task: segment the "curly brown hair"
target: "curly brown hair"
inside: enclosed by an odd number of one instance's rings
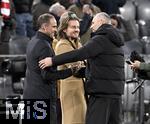
[[[58,33],[58,37],[61,38],[66,38],[66,35],[64,31],[62,30],[67,29],[68,25],[68,22],[71,20],[78,20],[80,23],[80,19],[76,16],[76,14],[70,11],[66,12],[65,12],[61,17],[59,21]]]

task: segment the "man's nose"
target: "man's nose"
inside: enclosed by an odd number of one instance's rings
[[[80,30],[78,26],[74,26],[73,29],[77,31]]]
[[[57,28],[54,28],[54,32],[57,32]]]

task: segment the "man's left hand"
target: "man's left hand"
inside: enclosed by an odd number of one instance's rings
[[[134,71],[139,69],[140,65],[141,62],[136,60],[135,59],[134,63],[131,64],[131,69],[135,70]]]
[[[40,68],[43,69],[47,67],[52,66],[52,58],[51,57],[47,57],[47,58],[40,60],[39,63]]]

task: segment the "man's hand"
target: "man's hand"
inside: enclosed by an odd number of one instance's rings
[[[43,69],[47,67],[52,66],[52,58],[51,57],[47,57],[47,58],[40,60],[39,63],[40,68]]]
[[[131,63],[131,69],[133,69],[135,71],[139,69],[140,65],[141,62],[136,60],[135,59],[134,63]]]
[[[88,15],[93,16],[93,12],[89,4],[85,4],[83,7],[82,12],[88,14]]]

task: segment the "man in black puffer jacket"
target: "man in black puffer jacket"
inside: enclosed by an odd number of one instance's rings
[[[46,58],[42,60],[39,62],[39,66],[42,68],[53,65],[54,66],[59,65],[65,63],[81,60],[87,59],[88,64],[87,62],[86,76],[87,80],[85,89],[89,96],[89,100],[88,105],[86,117],[86,124],[111,124],[109,123],[116,124],[120,124],[121,122],[121,95],[123,94],[124,90],[125,75],[124,72],[124,54],[122,48],[124,44],[121,38],[119,33],[115,28],[114,29],[110,23],[110,18],[107,14],[102,12],[103,13],[99,13],[93,18],[91,28],[93,32],[92,37],[82,48],[51,58]]]

